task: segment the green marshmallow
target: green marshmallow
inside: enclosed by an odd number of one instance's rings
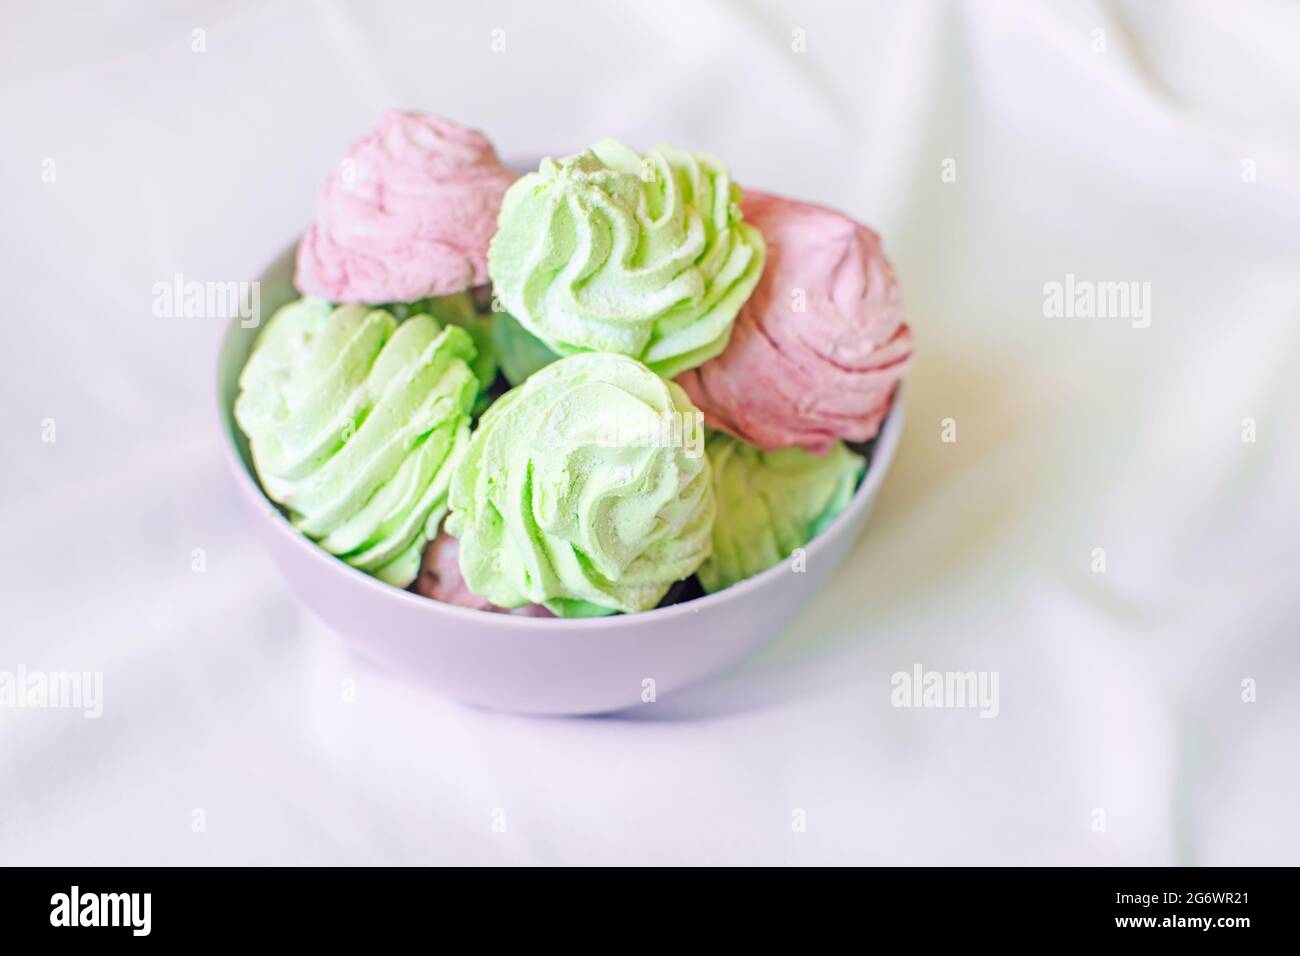
[[[512,386],[519,385],[534,373],[559,358],[547,346],[526,330],[508,313],[498,312],[492,316],[492,330],[493,346],[500,363],[501,371]]]
[[[469,441],[469,413],[480,386],[471,368],[476,352],[470,333],[455,325],[442,326],[426,313],[398,322],[390,312],[361,305],[333,306],[307,297],[283,307],[267,323],[241,375],[234,416],[248,438],[256,471],[266,495],[286,509],[295,527],[332,554],[386,582],[405,588],[416,576],[425,542],[435,534],[445,513],[452,470]]]
[[[708,457],[704,454],[700,415],[681,388],[628,357],[589,352],[555,361],[500,398],[482,417],[452,480],[447,531],[460,539],[459,565],[468,588],[496,605],[509,608],[539,602],[561,617],[644,611],[657,605],[672,584],[692,574],[709,553],[715,508]]]
[[[502,306],[529,332],[560,356],[600,350],[634,357],[660,375],[670,378],[722,352],[737,313],[754,288],[763,267],[765,248],[760,231],[741,220],[740,192],[723,164],[710,157],[661,145],[642,156],[616,141],[603,140],[577,156],[543,161],[538,172],[523,176],[506,192],[489,252],[489,273]]]
[[[722,432],[711,432],[707,443],[718,510],[713,529],[713,552],[697,571],[700,582],[708,593],[719,591],[780,563],[819,534],[850,502],[868,463],[838,441],[827,455],[816,455],[794,446],[765,453]]]
[[[469,333],[475,345],[476,355],[471,366],[480,383],[481,392],[486,393],[495,382],[497,375],[497,350],[493,342],[491,317],[478,313],[470,293],[459,293],[453,295],[427,298],[411,303],[396,303],[382,307],[400,321],[417,314],[431,315],[440,325],[458,325]]]

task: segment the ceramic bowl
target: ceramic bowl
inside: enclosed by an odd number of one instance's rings
[[[359,653],[385,671],[460,701],[502,711],[557,715],[596,714],[636,706],[726,669],[779,633],[835,572],[862,528],[894,456],[903,426],[903,391],[899,391],[874,447],[868,472],[847,509],[805,549],[804,570],[796,572],[788,561],[719,593],[638,614],[574,620],[523,617],[477,611],[440,603],[380,582],[338,560],[298,533],[262,492],[252,472],[247,444],[232,418],[238,378],[260,329],[244,327],[236,318],[224,337],[218,365],[218,408],[228,463],[252,531],[262,542],[294,594]],[[289,249],[261,275],[261,313],[264,318],[297,295],[292,288],[293,249]]]

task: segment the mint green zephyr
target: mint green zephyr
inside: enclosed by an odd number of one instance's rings
[[[826,455],[816,455],[796,446],[763,452],[719,431],[709,434],[707,449],[713,471],[713,481],[718,510],[712,534],[712,553],[698,570],[699,579],[706,592],[716,592],[780,563],[819,534],[851,501],[868,463],[838,441]]]
[[[468,588],[502,608],[538,602],[563,618],[648,610],[656,606],[673,583],[692,574],[709,553],[715,506],[709,466],[702,440],[691,442],[682,424],[698,429],[698,413],[682,389],[627,356],[589,352],[553,362],[496,401],[481,418],[452,482],[447,531],[460,539],[459,563]]]
[[[489,273],[503,309],[559,356],[599,350],[634,357],[663,377],[672,377],[719,354],[727,344],[734,319],[759,279],[766,249],[760,232],[741,218],[740,191],[721,162],[708,156],[661,145],[643,156],[614,140],[602,140],[577,156],[543,161],[538,171],[522,177],[506,192],[489,252]]]
[[[294,526],[325,549],[359,569],[393,585],[405,588],[416,577],[425,543],[436,533],[445,513],[452,471],[469,440],[470,411],[480,386],[472,370],[476,350],[469,332],[455,324],[444,327],[426,313],[399,322],[389,312],[361,305],[333,306],[307,297],[278,309],[263,331],[241,375],[234,416],[249,440],[254,465],[265,494],[286,509]]]

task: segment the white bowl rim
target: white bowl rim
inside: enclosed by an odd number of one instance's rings
[[[640,612],[585,618],[546,618],[485,611],[441,602],[386,583],[355,568],[320,547],[296,529],[264,493],[243,461],[227,426],[227,418],[234,428],[233,410],[223,408],[220,385],[220,358],[226,342],[240,323],[237,318],[230,323],[218,349],[217,410],[224,455],[243,494],[252,495],[281,534],[291,537],[294,546],[310,552],[314,559],[326,562],[335,572],[350,576],[361,586],[377,591],[377,596],[409,602],[434,616],[447,615],[454,621],[484,624],[543,634],[562,624],[565,628],[590,629],[627,629],[676,617],[686,617],[732,601],[740,600],[787,572],[784,561],[720,591],[677,603]],[[890,408],[879,430],[866,473],[849,505],[803,549],[811,561],[830,537],[841,532],[872,502],[890,466],[901,437],[903,421],[904,383],[900,383],[893,395]]]

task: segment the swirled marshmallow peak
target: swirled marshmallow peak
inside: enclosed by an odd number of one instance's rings
[[[842,214],[817,206],[750,191],[742,202],[746,220],[761,230],[767,241],[768,264],[754,293],[740,311],[727,348],[717,357],[677,379],[704,412],[708,423],[764,450],[795,445],[823,454],[839,439],[864,441],[876,436],[895,389],[911,363],[912,335],[903,318],[896,279],[875,233]]]
[[[286,509],[296,528],[324,549],[388,583],[404,588],[416,577],[425,543],[436,532],[446,511],[452,470],[469,439],[469,410],[480,387],[470,367],[475,351],[469,333],[455,325],[442,328],[428,315],[414,315],[399,324],[390,313],[353,304],[334,309],[322,300],[303,299],[279,309],[266,325],[242,373],[234,413],[248,439],[256,471],[266,495]]]
[[[384,304],[462,292],[487,280],[486,255],[503,195],[516,176],[500,163],[485,135],[442,118],[416,112],[387,111],[375,129],[350,147],[329,175],[318,199],[315,217],[298,247],[295,283],[302,293],[338,303]]]
[[[711,157],[661,145],[642,156],[616,141],[602,140],[581,154],[558,160],[544,159],[539,170],[520,179],[506,194],[489,252],[489,273],[504,308],[525,328],[560,356],[595,350],[633,357],[668,378],[719,353],[725,346],[737,312],[758,281],[764,262],[764,239],[740,214],[740,193],[723,164]]]
[[[587,353],[562,359],[543,368],[494,403],[482,417],[452,483],[447,531],[460,539],[460,568],[468,589],[501,608],[539,602],[562,618],[653,609],[674,582],[691,575],[708,554],[715,506],[699,416],[681,389],[632,358],[606,353]]]

